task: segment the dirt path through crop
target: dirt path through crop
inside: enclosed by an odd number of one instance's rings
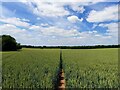
[[[60,51],[60,63],[58,76],[58,89],[61,90],[65,90],[65,77],[63,67],[62,55],[62,51]]]

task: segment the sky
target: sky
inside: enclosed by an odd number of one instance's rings
[[[62,45],[67,46],[71,46],[76,45],[74,46],[89,45],[109,45],[118,44],[118,25],[119,21],[118,16],[118,4],[119,6],[118,0],[113,0],[115,1],[109,0],[109,2],[105,0],[84,0],[84,3],[83,0],[63,0],[59,1],[51,0],[40,0],[42,1],[36,0],[13,0],[10,2],[9,0],[5,0],[0,2],[0,35],[6,34],[9,35],[13,36],[17,41],[18,42],[24,45],[48,46],[60,46]]]

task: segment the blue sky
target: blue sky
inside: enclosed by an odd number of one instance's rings
[[[0,4],[0,11],[1,9],[0,16],[0,34],[8,34],[16,38],[17,42],[22,43],[20,44],[35,45],[86,45],[98,45],[105,44],[103,45],[114,44],[118,44],[118,22],[119,24],[118,15],[118,4],[120,4],[116,1],[112,2],[107,2],[104,0],[98,0],[98,2],[95,2],[95,0],[88,0],[92,2],[79,2],[81,1],[75,2],[70,2],[66,1],[62,2],[44,1],[33,0],[31,3],[30,0],[25,0],[24,2],[19,0],[18,2],[11,2],[5,1]]]

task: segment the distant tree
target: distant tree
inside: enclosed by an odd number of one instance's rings
[[[1,36],[0,37],[0,46],[2,51],[15,51],[19,49],[21,49],[21,48],[20,44],[16,42],[15,38],[14,38],[9,35],[3,35]]]

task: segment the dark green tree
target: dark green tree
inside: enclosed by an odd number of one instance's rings
[[[20,44],[16,42],[15,38],[14,38],[9,35],[3,35],[1,36],[0,37],[0,47],[2,47],[1,50],[4,51],[15,51],[19,49],[21,49],[21,48]]]

